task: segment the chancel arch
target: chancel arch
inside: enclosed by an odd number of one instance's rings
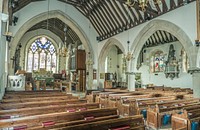
[[[34,17],[28,21],[22,26],[21,27],[17,32],[15,36],[11,42],[10,44],[14,47],[12,47],[10,53],[10,57],[13,57],[15,53],[15,48],[16,48],[18,44],[13,44],[15,43],[19,43],[19,42],[21,39],[30,28],[36,24],[47,19],[48,18],[57,18],[64,22],[66,24],[71,28],[74,30],[74,31],[79,37],[85,49],[86,53],[91,55],[90,58],[91,59],[93,60],[93,51],[91,47],[90,43],[88,39],[84,33],[84,32],[76,23],[76,22],[69,18],[64,12],[56,10],[52,10],[54,11],[45,12],[47,13],[42,13]],[[92,70],[92,66],[90,66],[89,70]],[[11,69],[10,71],[11,75],[13,72]],[[87,55],[86,56],[87,58]]]

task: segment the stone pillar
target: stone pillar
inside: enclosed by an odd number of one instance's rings
[[[0,100],[1,100],[5,92],[5,88],[7,83],[7,66],[4,65],[7,65],[7,58],[8,60],[7,55],[8,49],[7,45],[8,47],[8,42],[6,41],[6,37],[3,35],[7,30],[8,16],[9,18],[8,13],[8,0],[1,0],[0,3],[0,62],[1,60],[0,65],[1,66],[0,71]],[[6,67],[6,71],[5,69]]]
[[[86,59],[86,73],[88,73],[86,81],[87,82],[86,85],[86,89],[89,90],[93,89],[93,66],[94,62],[92,57],[90,53],[88,53]]]
[[[89,69],[88,82],[88,88],[86,89],[90,90],[93,89],[93,65],[90,65]]]
[[[200,98],[200,68],[195,69],[187,71],[191,74],[192,74],[193,86],[192,85],[193,92],[193,96],[196,98]]]
[[[193,82],[193,96],[196,98],[200,98],[200,72],[196,73],[194,73],[192,74]]]
[[[128,90],[131,91],[135,91],[135,74],[132,70],[131,65],[131,61],[128,61],[128,62],[127,66],[128,64],[127,69],[126,75],[127,73],[128,83],[127,81],[128,85]]]
[[[129,72],[128,75],[128,90],[131,91],[135,91],[135,74],[133,72]]]

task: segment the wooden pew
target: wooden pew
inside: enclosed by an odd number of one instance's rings
[[[55,100],[64,100],[73,99],[77,99],[79,98],[71,95],[66,95],[64,96],[60,95],[62,96],[58,96],[44,97],[37,97],[23,98],[17,98],[7,99],[3,99],[2,98],[1,103],[19,103],[28,102],[43,101],[52,100],[50,101]]]
[[[96,102],[95,99],[96,99],[96,95],[102,91],[93,91],[90,93],[86,94],[86,98],[88,102],[88,103],[92,103]]]
[[[112,93],[114,92],[104,92],[103,94],[103,92],[99,94],[99,103],[100,103],[102,108],[105,108],[110,107],[109,104],[109,98],[112,97],[110,98],[115,97],[125,96],[134,95],[132,96],[137,95],[143,95],[144,93],[139,92],[135,91],[133,92],[125,92],[127,93],[116,92]]]
[[[123,99],[122,97],[121,101],[122,99],[120,107],[121,111],[120,109],[122,115],[125,116],[129,116],[134,115],[141,114],[142,109],[143,110],[146,110],[147,109],[149,105],[155,105],[157,101],[164,100],[175,100],[175,97],[173,96],[165,97],[149,98],[149,95],[146,95],[146,97],[141,95],[142,96],[137,96]]]
[[[31,107],[39,107],[46,106],[55,105],[59,105],[74,104],[81,103],[85,103],[88,101],[84,99],[70,99],[68,100],[58,100],[48,101],[32,102],[16,103],[15,104],[11,103],[5,103],[0,105],[0,110],[17,109]]]
[[[37,90],[33,91],[6,91],[6,94],[15,94],[13,95],[18,94],[29,94],[42,93],[60,93],[60,90]]]
[[[84,111],[72,112],[63,112],[46,114],[30,116],[18,118],[10,119],[0,120],[0,128],[8,128],[13,127],[15,128],[25,126],[26,128],[37,127],[43,125],[48,124],[48,122],[50,122],[54,124],[65,122],[73,121],[78,120],[80,120],[91,117],[96,118],[106,116],[117,115],[117,109],[115,108],[109,108],[105,109],[93,109]]]
[[[93,118],[94,117],[89,118],[85,118],[80,120],[71,121],[69,122],[65,122],[57,123],[53,125],[43,126],[42,125],[40,126],[30,128],[29,130],[39,130],[37,129],[42,130],[46,130],[58,128],[69,126],[77,125],[91,122],[94,122],[107,120],[119,118],[119,115],[110,115],[108,116],[99,117]]]
[[[129,117],[124,118],[110,119],[109,120],[99,121],[87,123],[77,125],[67,126],[66,127],[51,129],[54,130],[123,130],[127,129],[138,130],[145,130],[145,127],[144,122],[142,118],[142,116],[138,115]]]
[[[171,118],[172,122],[171,120],[172,124],[172,129],[177,130],[181,130],[180,128],[184,128],[182,130],[191,130],[192,128],[191,129],[193,122],[195,123],[196,121],[198,125],[199,124],[200,118],[200,105],[198,104],[199,105],[195,104],[197,105],[190,106],[183,108],[182,113],[177,114],[177,113],[172,115],[172,120]],[[200,126],[197,127],[199,128],[195,128],[199,130],[200,128]]]
[[[125,116],[129,116],[136,115],[136,112],[134,111],[135,107],[135,103],[136,99],[140,99],[147,98],[150,96],[148,95],[139,95],[135,96],[124,96],[120,97],[118,105],[119,113],[120,115]]]
[[[9,95],[5,95],[4,94],[3,99],[8,99],[15,98],[13,99],[20,98],[29,98],[40,97],[44,97],[59,96],[71,95],[73,94],[60,93],[62,92],[58,93],[49,93],[35,94],[26,94],[22,95],[18,94],[14,95],[15,94]]]
[[[199,104],[200,105],[199,99],[185,99],[183,100],[177,100],[171,101],[157,102],[155,106],[156,107],[149,107],[147,111],[147,123],[149,127],[157,129],[162,127],[164,125],[171,124],[170,119],[170,118],[172,114],[181,112],[181,110],[182,108]],[[169,122],[166,122],[167,121],[163,118],[166,118],[165,116],[169,116],[167,118],[169,118]],[[165,123],[166,124],[163,124],[163,120]]]
[[[137,96],[144,95],[144,93],[138,92],[129,92],[129,93],[115,94],[109,94],[107,99],[108,105],[106,106],[111,107],[118,107],[119,106],[120,98],[120,97],[129,96]]]
[[[95,109],[99,108],[99,104],[97,103],[82,103],[80,104],[63,105],[57,105],[47,106],[26,108],[17,109],[5,110],[0,110],[0,120],[2,119],[17,118],[27,116],[36,115],[52,113],[60,112],[64,112],[70,110],[78,111],[91,109]]]
[[[96,95],[95,102],[100,103],[104,102],[104,99],[103,98],[105,98],[105,96],[112,93],[112,94],[117,92],[96,92]],[[102,99],[101,99],[101,98],[102,98]]]

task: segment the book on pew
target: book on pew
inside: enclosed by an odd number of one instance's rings
[[[51,126],[55,125],[55,122],[53,121],[45,121],[47,122],[42,122],[42,126],[45,127]]]

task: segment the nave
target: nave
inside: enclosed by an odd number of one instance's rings
[[[188,88],[186,89],[165,87],[161,86],[151,86],[144,89],[140,89],[131,92],[126,90],[114,89],[106,89],[103,91],[88,91],[85,96],[80,98],[80,94],[70,93],[65,91],[55,90],[23,91],[7,91],[1,101],[0,112],[0,128],[3,130],[8,130],[12,129],[17,130],[23,130],[27,129],[36,130],[45,130],[49,129],[62,130],[137,130],[165,129],[180,130],[199,130],[199,122],[200,116],[199,112],[200,108],[200,98],[193,98],[192,90]]]

